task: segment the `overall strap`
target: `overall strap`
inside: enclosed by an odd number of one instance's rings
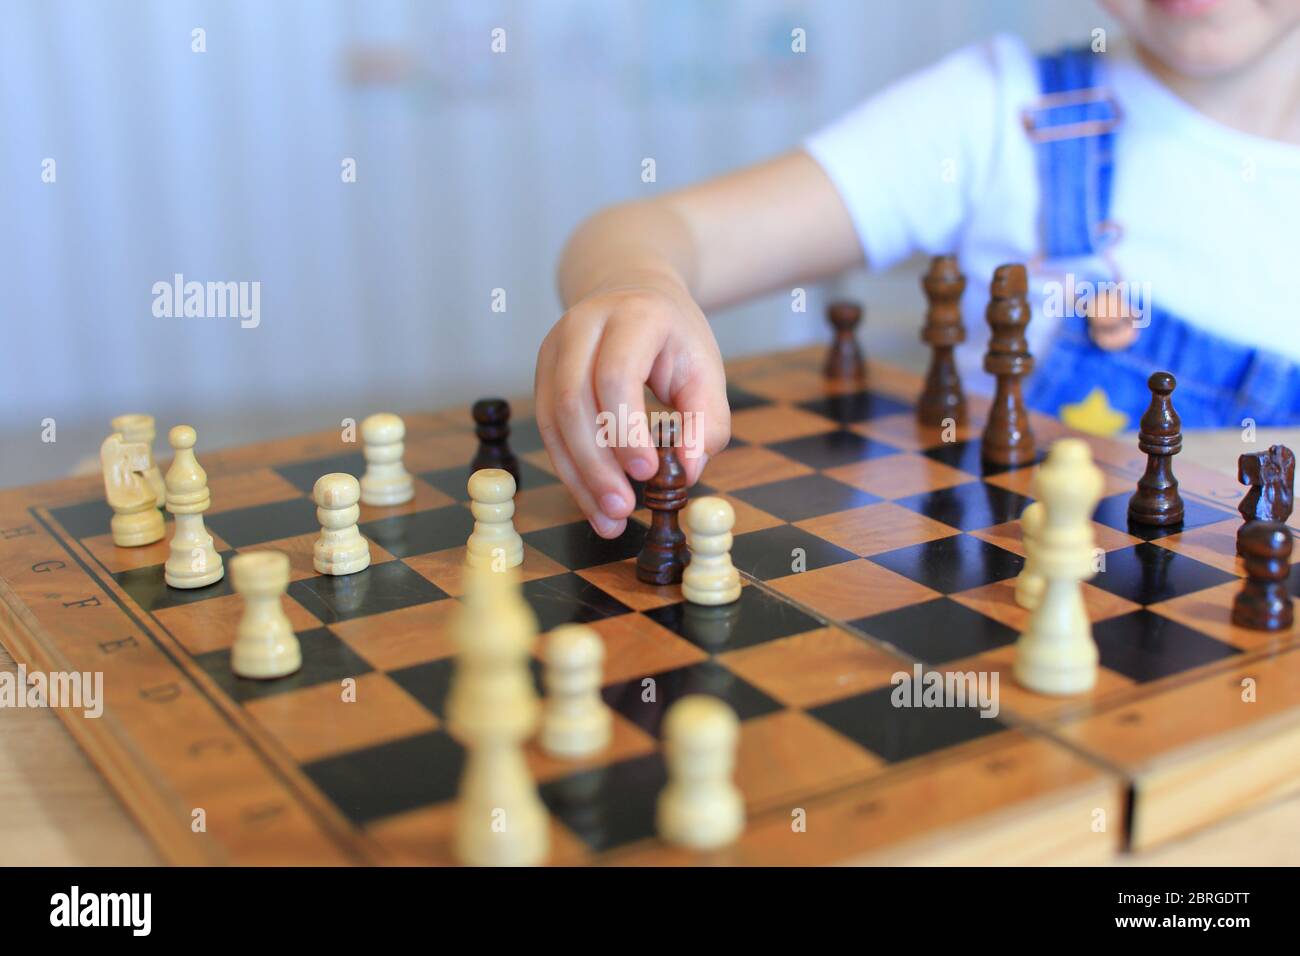
[[[1119,106],[1101,84],[1100,55],[1085,47],[1047,54],[1037,58],[1041,97],[1022,111],[1022,122],[1035,147],[1040,183],[1040,230],[1043,255],[1048,259],[1087,257],[1101,252],[1117,236],[1109,218],[1113,165],[1114,131],[1122,118]]]

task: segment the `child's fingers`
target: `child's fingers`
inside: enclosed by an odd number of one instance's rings
[[[599,327],[568,331],[557,344],[557,355],[552,386],[555,392],[554,410],[558,427],[577,473],[603,513],[610,519],[619,520],[627,517],[635,508],[635,498],[629,483],[610,448],[597,445],[597,407],[592,381],[592,366]]]
[[[730,438],[730,410],[726,395],[725,378],[720,363],[694,366],[690,378],[672,394],[672,405],[683,413],[683,448],[680,456],[690,485],[696,482],[709,458],[725,448]]]
[[[624,521],[611,519],[603,513],[581,479],[568,451],[556,421],[553,384],[554,350],[549,336],[540,350],[535,375],[535,415],[544,445],[560,479],[566,486],[597,534],[607,538],[618,537],[625,525]]]
[[[606,326],[595,362],[594,383],[600,411],[613,416],[615,425],[623,422],[646,421],[644,390],[651,368],[663,345],[665,336],[654,322],[610,322]],[[614,454],[623,470],[635,479],[643,481],[653,476],[658,469],[658,458],[653,446],[654,435],[649,435],[650,444],[614,443]]]

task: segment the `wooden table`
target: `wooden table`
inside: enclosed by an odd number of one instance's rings
[[[70,865],[87,866],[159,864],[161,859],[51,710],[0,709],[0,805],[7,811],[0,816],[0,865]],[[1300,865],[1300,795],[1294,795],[1152,852],[1124,858],[1122,863],[1144,865]],[[1232,474],[1238,453],[1278,442],[1294,447],[1300,442],[1300,430],[1261,430],[1254,443],[1245,443],[1239,429],[1186,434],[1183,458]],[[0,669],[15,671],[14,659],[0,646]]]

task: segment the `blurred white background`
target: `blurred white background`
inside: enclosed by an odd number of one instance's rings
[[[151,411],[164,431],[180,421],[197,427],[202,449],[322,428],[381,409],[407,410],[530,391],[536,346],[559,313],[552,272],[565,236],[579,220],[601,205],[674,187],[782,151],[889,81],[993,31],[1015,31],[1040,48],[1082,40],[1105,19],[1094,3],[1073,0],[452,0],[356,2],[2,0],[0,18],[0,486],[55,477],[96,453],[113,414]],[[919,362],[917,269],[879,277],[852,275],[812,294],[808,315],[792,315],[787,294],[716,315],[715,329],[728,356],[825,338],[820,301],[829,293],[858,295],[868,301],[867,347],[907,362]],[[261,326],[245,330],[235,318],[155,318],[152,285],[178,273],[188,280],[261,282]],[[790,34],[806,29],[807,53],[791,53]],[[645,157],[656,159],[658,182],[640,180]],[[57,442],[40,441],[45,418],[57,422]],[[506,53],[490,51],[493,29],[505,30]],[[356,159],[357,182],[342,182],[344,159]],[[505,290],[507,311],[492,311],[494,289]],[[207,52],[192,52],[194,28],[202,28]],[[46,159],[56,162],[56,182],[41,181]]]

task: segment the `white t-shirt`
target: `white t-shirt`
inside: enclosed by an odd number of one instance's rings
[[[968,282],[964,305],[968,342],[958,354],[962,369],[979,369],[989,334],[983,316],[992,271],[1003,262],[1029,262],[1040,249],[1038,221],[1040,194],[1036,157],[1021,120],[1021,110],[1041,95],[1034,56],[1017,37],[1000,36],[956,52],[928,69],[899,81],[808,139],[803,146],[829,174],[850,213],[870,267],[882,271],[914,253],[957,253]],[[1235,131],[1199,113],[1151,76],[1130,49],[1112,49],[1104,57],[1104,80],[1125,116],[1116,136],[1110,217],[1123,231],[1112,251],[1123,281],[1148,283],[1153,303],[1214,334],[1300,359],[1300,147]],[[1042,355],[1056,322],[1041,309],[1044,276],[1033,276],[1033,319],[1028,330],[1031,350]]]

